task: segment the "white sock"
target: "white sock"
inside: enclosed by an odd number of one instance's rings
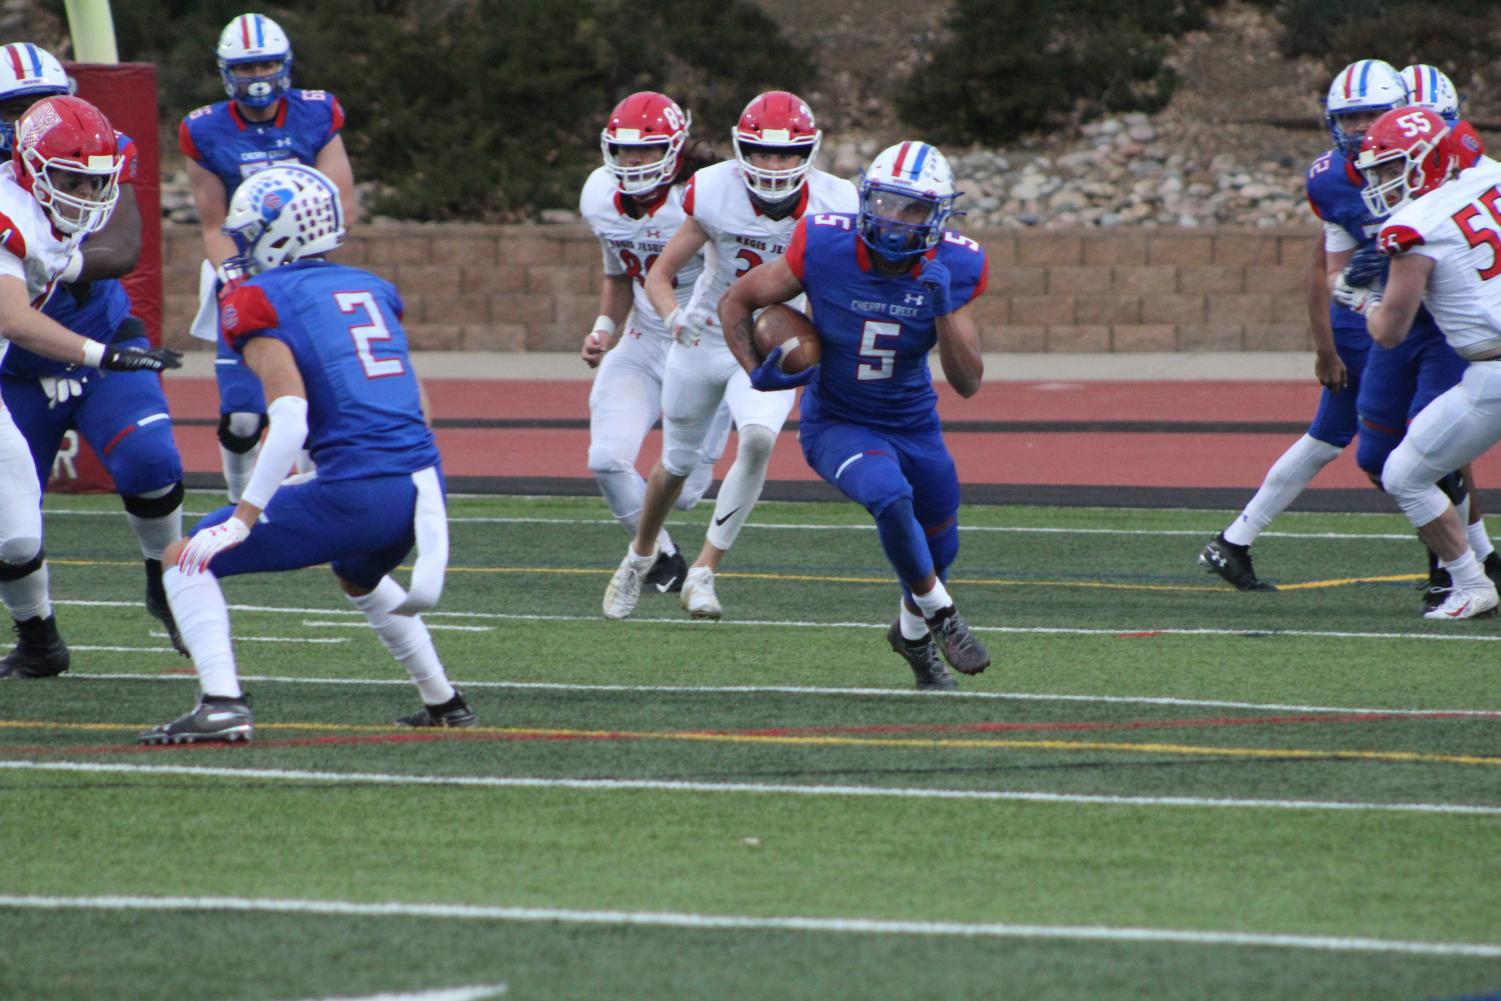
[[[189,649],[204,695],[240,698],[243,694],[237,678],[230,636],[230,625],[227,605],[216,578],[210,573],[183,574],[173,565],[164,568],[163,583],[173,615],[184,644]]]
[[[931,619],[941,611],[953,604],[950,596],[941,580],[935,580],[935,584],[932,590],[923,595],[913,594],[914,601],[918,605],[926,619]]]
[[[707,541],[723,552],[730,549],[761,494],[765,481],[775,435],[767,428],[755,424],[739,429],[736,458],[720,486],[711,523],[706,534]]]
[[[627,558],[637,570],[646,571],[650,569],[657,557],[657,549],[645,555],[639,554],[635,551],[634,540],[628,545]]]
[[[1241,514],[1223,533],[1225,540],[1235,545],[1249,546],[1262,531],[1303,491],[1318,472],[1341,453],[1342,449],[1304,434],[1270,468],[1260,488]]]
[[[1453,562],[1440,560],[1440,565],[1449,572],[1455,586],[1468,589],[1485,589],[1490,583],[1473,551],[1468,549]]]
[[[677,553],[678,549],[665,528],[659,532],[657,539],[658,552],[670,556]]]
[[[920,640],[930,635],[925,619],[920,615],[912,613],[903,599],[899,604],[899,626],[902,636],[908,640]]]
[[[363,612],[382,643],[395,659],[402,664],[417,687],[425,705],[440,705],[452,699],[455,692],[436,653],[428,630],[419,616],[393,615],[390,610],[405,600],[406,592],[389,576],[383,578],[373,591],[363,596],[347,596],[352,603]]]
[[[46,618],[52,614],[49,585],[50,576],[45,560],[37,570],[16,580],[0,581],[0,598],[14,619],[22,621],[37,617]]]
[[[127,518],[140,546],[144,558],[160,560],[167,545],[181,538],[182,534],[182,510],[180,505],[170,514],[156,518],[142,518],[127,512]]]
[[[1483,517],[1473,523],[1466,524],[1465,529],[1470,546],[1477,559],[1482,562],[1492,554],[1495,550],[1486,530]]]
[[[260,448],[259,443],[246,453],[235,453],[220,445],[221,460],[228,498],[231,503],[238,503],[249,483]]]

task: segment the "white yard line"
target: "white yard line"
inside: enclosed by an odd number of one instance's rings
[[[1296,811],[1406,813],[1460,816],[1501,817],[1501,806],[1416,802],[1394,803],[1341,801],[1089,795],[1017,790],[972,790],[919,787],[846,786],[656,780],[583,779],[510,776],[463,776],[244,768],[180,765],[142,765],[123,763],[15,760],[0,762],[0,770],[103,774],[193,776],[274,781],[401,786],[437,786],[602,792],[678,792],[712,794],[786,795],[816,797],[1012,802],[1129,807],[1161,807]]]
[[[1262,947],[1329,952],[1379,953],[1492,959],[1501,958],[1501,946],[1497,944],[1124,927],[883,920],[855,917],[767,917],[643,911],[604,911],[394,902],[370,903],[343,901],[217,897],[163,897],[107,896],[81,897],[0,896],[0,907],[20,908],[149,911],[179,910],[387,917],[416,917],[490,921],[726,930],[765,930],[858,934],[1190,944],[1217,946]]]
[[[1464,632],[1360,632],[1325,630],[1290,630],[1270,628],[1185,628],[1142,626],[1111,628],[994,626],[970,623],[973,631],[1006,635],[1147,637],[1152,636],[1208,636],[1264,639],[1284,637],[1378,640],[1407,640],[1428,642],[1501,643],[1501,635]],[[634,624],[668,625],[702,629],[721,629],[735,627],[760,627],[814,629],[885,630],[889,622],[778,620],[723,620],[711,623],[674,616],[670,617],[634,617],[610,628],[629,628]],[[602,624],[606,621],[596,615],[555,615],[485,612],[434,611],[423,613],[424,620],[445,618],[490,621],[552,622],[580,622]],[[306,616],[364,616],[354,609],[291,607],[231,604],[231,611]],[[139,608],[138,601],[53,599],[55,606]],[[304,642],[333,642],[325,639]]]
[[[386,992],[358,997],[327,997],[315,999],[308,999],[308,1001],[479,1001],[502,996],[506,991],[506,984],[477,985],[454,988],[445,988],[396,993]]]

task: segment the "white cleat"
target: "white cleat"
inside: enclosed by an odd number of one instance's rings
[[[1456,586],[1450,590],[1442,603],[1424,615],[1425,619],[1447,621],[1484,617],[1494,614],[1501,603],[1501,597],[1494,585],[1488,583],[1482,588],[1464,588]]]
[[[618,620],[627,618],[637,606],[644,581],[656,558],[656,553],[643,557],[637,556],[628,547],[628,552],[613,575],[604,595],[602,606],[604,616],[609,619]]]
[[[688,572],[681,591],[680,600],[682,608],[694,619],[719,620],[722,615],[722,608],[714,590],[714,571],[708,567],[691,567]]]

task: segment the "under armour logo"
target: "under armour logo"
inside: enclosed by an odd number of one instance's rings
[[[920,293],[909,293],[905,294],[904,301],[905,305],[922,306],[925,300],[925,295]]]

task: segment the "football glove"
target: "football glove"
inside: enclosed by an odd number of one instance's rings
[[[1331,297],[1341,305],[1361,315],[1366,315],[1381,302],[1382,288],[1362,288],[1351,285],[1342,273],[1336,281]]]
[[[954,311],[950,298],[951,274],[945,265],[935,258],[924,260],[922,270],[917,279],[920,286],[931,298],[935,317],[946,315]]]
[[[68,376],[44,377],[37,378],[39,383],[48,400],[48,409],[53,409],[59,404],[64,404],[81,396],[83,391],[83,382],[79,379]]]
[[[143,348],[134,346],[120,347],[105,346],[102,358],[98,364],[101,369],[116,371],[149,371],[156,372],[181,367],[181,353],[163,347]]]
[[[1358,288],[1384,287],[1390,267],[1391,257],[1375,246],[1371,246],[1357,251],[1343,270],[1343,276],[1350,286]]]
[[[177,569],[185,575],[205,571],[214,557],[219,553],[242,543],[249,536],[251,528],[235,516],[230,516],[225,521],[195,533],[183,548],[177,561]]]
[[[763,362],[750,373],[750,381],[753,388],[764,393],[790,389],[806,384],[811,378],[815,365],[792,375],[784,372],[779,367],[784,353],[783,348],[780,344],[771,351]]]

